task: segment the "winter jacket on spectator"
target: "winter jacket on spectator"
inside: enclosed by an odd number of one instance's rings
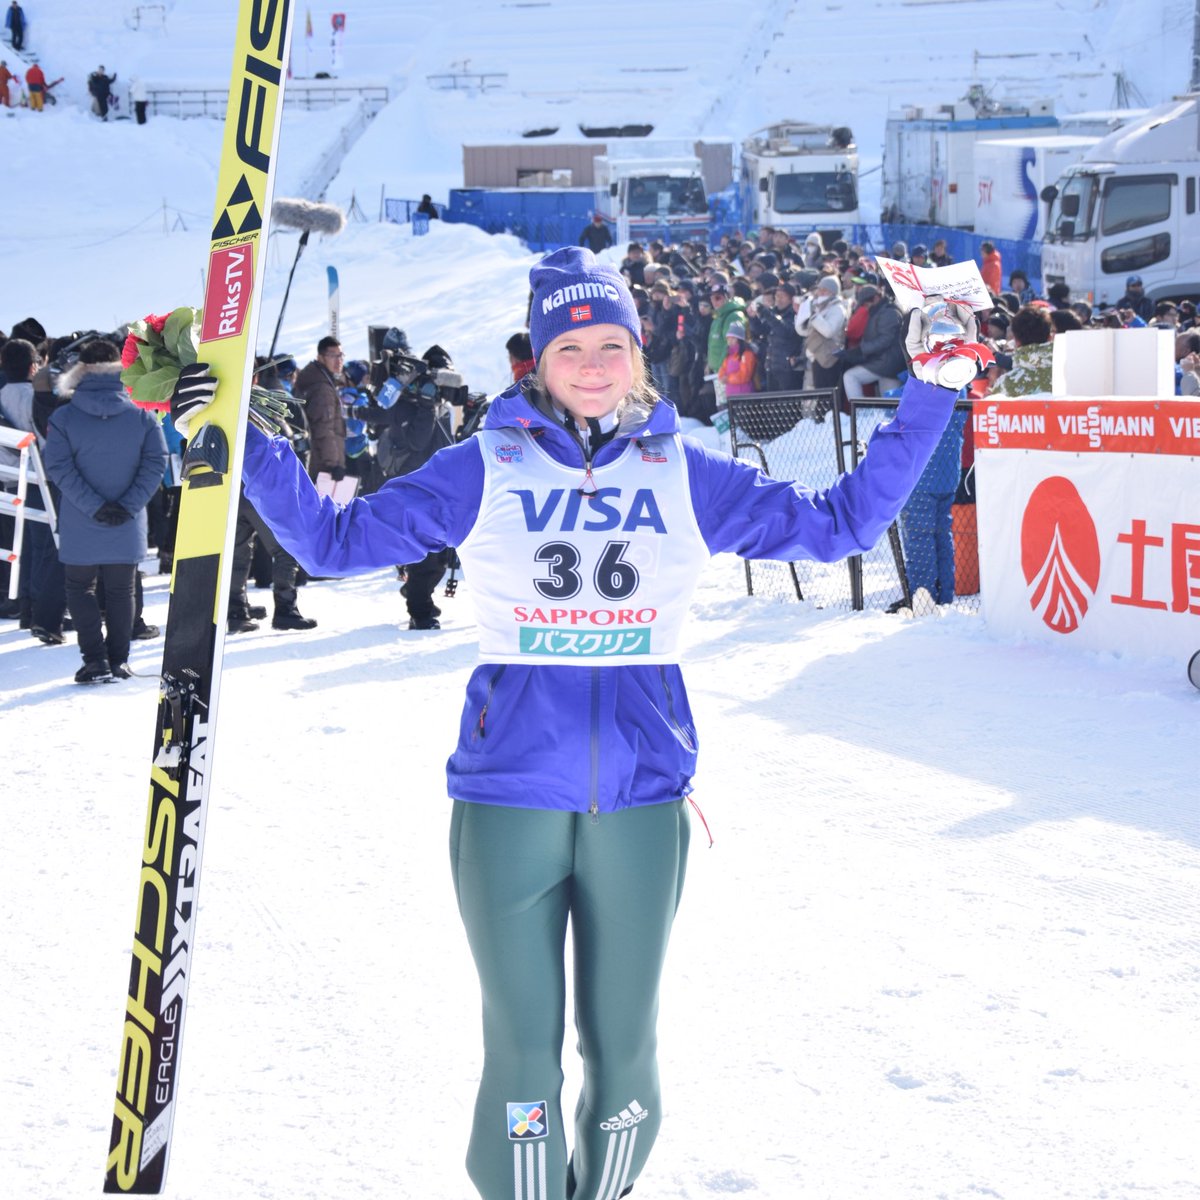
[[[858,304],[849,312],[845,333],[845,348],[858,348],[862,341],[870,314],[870,306],[866,304]]]
[[[728,395],[750,394],[756,392],[755,373],[757,366],[757,357],[754,351],[743,343],[734,349],[728,350],[719,370],[719,376],[724,383]]]
[[[339,379],[330,373],[322,364],[314,359],[297,374],[293,394],[303,400],[310,433],[310,452],[309,465],[312,475],[337,469],[345,470],[345,452],[346,424],[341,400]]]
[[[999,295],[1003,289],[1002,280],[1002,262],[1000,252],[993,248],[991,251],[983,254],[980,270],[981,276],[985,286],[993,295]]]
[[[653,336],[644,346],[647,360],[652,363],[665,362],[669,360],[676,341],[678,311],[673,305],[656,303],[652,301],[649,311],[653,324]]]
[[[0,389],[0,425],[26,432],[34,431],[33,410],[34,389],[31,381],[19,382],[6,382]],[[14,467],[20,464],[20,451],[0,445],[0,463]],[[16,487],[5,480],[0,480],[0,490],[6,486]]]
[[[761,301],[751,325],[751,331],[763,350],[764,365],[767,376],[772,379],[784,379],[798,367],[794,361],[803,353],[803,340],[795,326],[795,314],[790,304],[785,308],[778,308]]]
[[[805,354],[809,361],[827,369],[832,368],[838,360],[837,352],[845,348],[848,317],[846,304],[840,296],[819,288],[814,297],[805,299],[796,318],[796,328],[805,339]]]
[[[578,242],[579,246],[585,246],[596,254],[613,245],[611,232],[607,224],[601,220],[594,220],[581,230]]]
[[[1003,396],[1012,397],[1034,395],[1050,395],[1052,387],[1052,344],[1048,342],[1018,346],[1012,351],[1013,365],[988,391],[988,396]]]
[[[736,321],[746,325],[745,301],[736,297],[727,300],[713,315],[707,338],[707,361],[709,373],[714,373],[718,371],[726,356],[726,339],[728,327]]]
[[[146,504],[160,485],[167,462],[167,449],[157,417],[133,404],[120,380],[120,362],[78,365],[59,378],[59,394],[73,393],[70,401],[51,414],[44,456],[47,473],[61,491],[59,511],[60,559],[66,565],[137,563],[146,553]],[[95,520],[96,512],[108,502],[116,502],[132,519],[116,526]]]
[[[894,378],[904,371],[907,364],[902,345],[902,317],[895,304],[882,297],[870,306],[867,323],[859,349],[861,365],[876,375],[888,378]]]
[[[1127,290],[1119,300],[1113,306],[1116,310],[1128,309],[1147,323],[1154,321],[1156,303],[1142,290]]]

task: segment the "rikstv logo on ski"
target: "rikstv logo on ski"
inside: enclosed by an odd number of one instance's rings
[[[1063,476],[1043,478],[1028,497],[1021,523],[1021,566],[1026,581],[1030,607],[1050,630],[1065,635],[1075,632],[1098,602],[1165,613],[1200,615],[1200,524],[1176,521],[1154,523],[1150,518],[1121,514],[1119,531],[1109,546],[1103,563],[1096,521],[1075,485]],[[1102,577],[1112,581],[1113,591],[1101,593]]]

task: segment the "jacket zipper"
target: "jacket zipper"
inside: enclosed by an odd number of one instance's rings
[[[485,723],[487,714],[491,704],[496,687],[506,669],[506,665],[500,665],[490,678],[485,700],[479,714],[476,730],[476,735],[480,740],[486,737]]]
[[[590,757],[590,796],[589,813],[593,824],[598,824],[599,814],[598,794],[599,788],[599,749],[600,699],[600,676],[601,668],[591,667]]]

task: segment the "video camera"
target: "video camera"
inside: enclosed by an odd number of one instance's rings
[[[108,340],[120,348],[124,342],[124,338],[114,333],[106,333],[95,330],[75,332],[53,340],[49,349],[49,375],[53,386],[57,385],[58,377],[78,363],[82,346],[93,340]]]
[[[438,346],[431,346],[421,358],[413,355],[404,332],[394,327],[371,326],[368,331],[370,354],[370,381],[379,407],[390,408],[401,396],[430,408],[442,403],[463,407],[469,402],[469,391],[460,373],[455,370],[448,354]]]

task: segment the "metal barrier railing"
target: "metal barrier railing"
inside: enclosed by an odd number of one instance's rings
[[[962,430],[971,408],[960,402],[944,443],[935,453],[942,468],[951,463],[935,494],[917,489],[885,539],[865,553],[837,563],[746,561],[747,593],[808,600],[817,607],[853,610],[912,607],[914,591],[925,586],[934,602],[972,613],[979,608],[978,556],[972,503],[954,503],[958,482]],[[733,396],[728,402],[732,454],[778,479],[797,480],[821,491],[858,464],[871,433],[893,415],[899,400],[874,398],[849,402],[849,412],[840,411],[834,390],[814,390]],[[949,498],[943,488],[950,473]]]

